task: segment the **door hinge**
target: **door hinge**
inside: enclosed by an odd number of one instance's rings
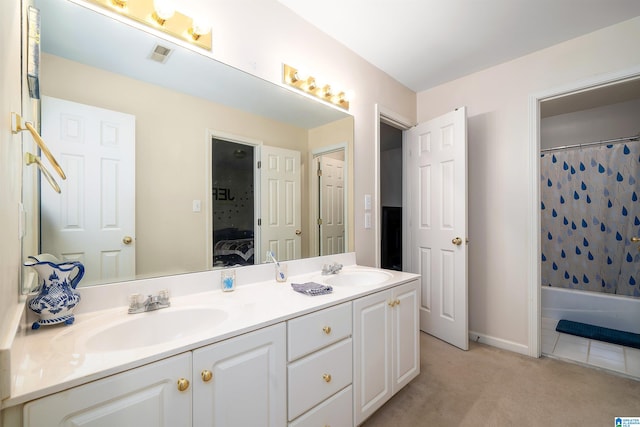
[[[322,176],[322,171],[319,167],[317,170],[317,176],[320,177]]]
[[[261,169],[261,161],[258,161],[257,164],[257,169]]]
[[[261,226],[261,218],[258,218],[257,223],[258,226]]]
[[[317,223],[318,225],[322,225],[323,223],[322,219],[320,218],[318,218]]]

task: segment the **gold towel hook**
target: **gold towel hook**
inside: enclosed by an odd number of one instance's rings
[[[61,193],[61,190],[55,179],[41,161],[40,158],[31,153],[27,152],[25,154],[25,163],[28,165],[35,163],[51,186],[57,193]]]
[[[40,136],[31,123],[24,121],[20,115],[12,111],[11,115],[12,133],[16,134],[21,131],[28,130],[41,150],[50,162],[60,177],[65,181],[66,177],[64,172],[53,155],[48,148],[44,141]]]

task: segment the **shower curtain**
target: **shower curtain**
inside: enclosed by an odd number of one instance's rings
[[[540,163],[541,177],[542,285],[640,297],[640,243],[631,242],[630,237],[640,237],[640,142],[622,143],[562,150],[542,154]]]

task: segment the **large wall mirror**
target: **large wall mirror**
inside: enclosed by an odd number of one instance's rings
[[[55,194],[33,167],[25,167],[23,200],[28,214],[27,236],[23,240],[23,257],[48,252],[61,259],[77,259],[84,263],[87,272],[80,285],[102,284],[265,262],[265,250],[272,250],[283,260],[354,250],[351,220],[353,209],[353,117],[343,111],[215,61],[208,56],[69,0],[34,0],[41,16],[40,101],[31,101],[42,133],[69,178],[59,183],[63,193]],[[268,169],[278,166],[298,172],[297,188],[285,177],[269,178]],[[326,162],[332,165],[331,179],[343,180],[319,182],[317,168]],[[263,232],[275,223],[283,227],[276,234]],[[160,50],[167,61],[156,61]],[[333,225],[324,232],[320,225]]]

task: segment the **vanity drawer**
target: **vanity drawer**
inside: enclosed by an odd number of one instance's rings
[[[288,332],[288,360],[293,361],[316,350],[338,341],[352,335],[352,304],[348,302],[294,319],[287,322]]]
[[[318,426],[341,427],[351,427],[353,423],[352,386],[349,386],[323,402],[308,412],[289,424],[289,427],[314,427]]]
[[[288,365],[288,410],[289,420],[292,420],[343,388],[352,383],[352,339],[348,338],[319,351],[309,356]]]

